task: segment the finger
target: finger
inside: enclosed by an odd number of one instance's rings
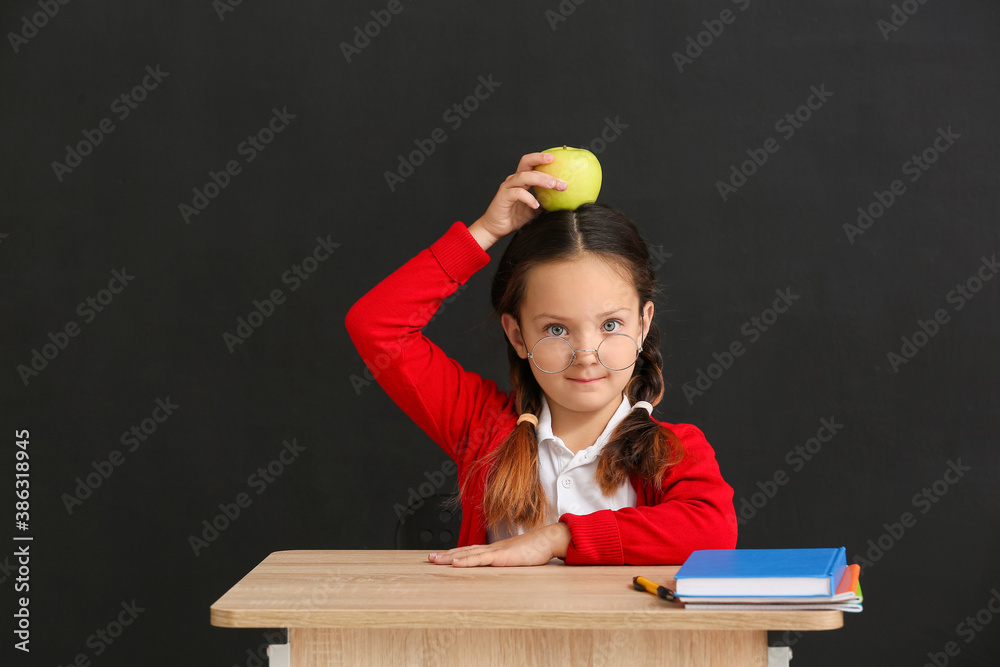
[[[455,567],[472,567],[490,565],[493,561],[493,552],[487,551],[453,559],[451,564]]]
[[[442,553],[432,553],[428,555],[428,560],[433,563],[438,564],[450,564],[454,556],[448,554]]]
[[[536,165],[549,163],[553,161],[555,157],[550,153],[538,152],[524,155],[519,162],[517,170],[519,172],[532,170]]]
[[[540,204],[537,200],[527,189],[516,189],[516,198],[535,211],[540,208]]]
[[[428,555],[428,560],[435,563],[442,564],[450,564],[455,557],[459,557],[466,556],[479,550],[486,549],[485,545],[471,545],[454,549],[439,553],[433,552]]]
[[[540,171],[531,170],[514,174],[505,184],[508,189],[518,187],[522,188],[531,187],[539,187],[560,190],[565,190],[569,187],[565,181]]]
[[[448,555],[453,555],[457,553],[461,553],[479,549],[483,549],[487,547],[487,545],[468,545],[461,547],[454,548],[441,553]]]

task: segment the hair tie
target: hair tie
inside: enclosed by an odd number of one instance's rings
[[[517,421],[517,425],[524,421],[530,422],[537,428],[538,424],[538,420],[536,416],[530,413],[524,413],[519,416]]]
[[[649,402],[645,401],[639,401],[632,406],[632,410],[635,410],[637,408],[643,408],[648,412],[651,417],[652,413],[653,406]]]

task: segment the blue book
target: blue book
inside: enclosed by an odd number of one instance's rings
[[[698,597],[722,597],[751,596],[762,597],[833,596],[847,568],[846,548],[698,550],[692,553],[675,575],[677,596]]]

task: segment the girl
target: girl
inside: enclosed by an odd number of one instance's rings
[[[457,464],[463,512],[458,548],[427,556],[432,563],[456,566],[538,566],[558,557],[568,564],[679,564],[695,549],[735,548],[737,532],[732,489],[722,478],[712,449],[698,427],[655,421],[651,411],[664,394],[658,328],[653,322],[655,282],[647,247],[632,223],[615,210],[600,204],[585,205],[574,211],[543,212],[528,187],[566,189],[566,183],[532,168],[553,159],[549,153],[523,155],[516,172],[506,178],[485,214],[469,227],[457,221],[441,238],[382,281],[350,309],[345,321],[352,340],[384,390]],[[492,304],[506,334],[512,392],[501,392],[495,383],[463,368],[421,333],[442,302],[489,262],[488,248],[513,232],[492,284]]]

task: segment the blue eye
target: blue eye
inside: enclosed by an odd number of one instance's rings
[[[619,329],[622,324],[621,320],[610,320],[604,323],[604,331],[610,333],[614,333]],[[613,327],[608,328],[609,323]]]
[[[546,327],[546,331],[551,335],[556,336],[561,336],[565,334],[565,327],[557,324],[553,324]]]

